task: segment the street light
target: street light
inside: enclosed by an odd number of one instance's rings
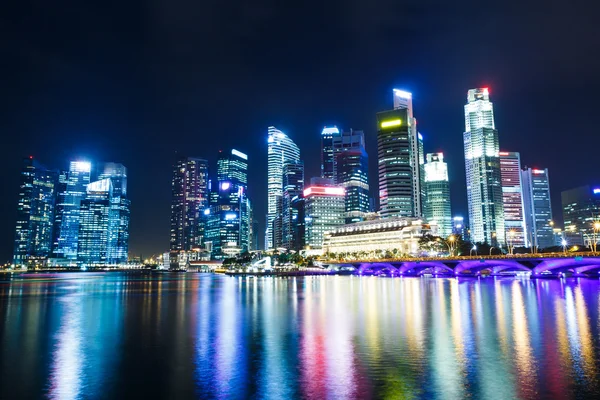
[[[472,256],[472,252],[475,251],[475,255],[477,255],[477,248],[475,244],[472,249],[470,251],[470,256]]]
[[[511,256],[513,253],[514,246],[512,245],[513,241],[513,238],[515,234],[515,232],[514,230],[510,230],[508,233],[509,253]]]
[[[456,238],[454,235],[450,235],[447,239],[446,243],[448,246],[450,253],[451,257],[452,255],[453,257],[455,248],[454,246],[456,239]]]
[[[561,244],[563,247],[563,253],[566,254],[566,251],[567,241],[563,238],[561,242]]]
[[[494,248],[492,245],[490,248],[489,255],[491,256],[492,255],[492,251]]]

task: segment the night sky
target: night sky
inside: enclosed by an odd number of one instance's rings
[[[600,6],[591,1],[434,1],[430,0],[236,1],[149,0],[143,1],[5,1],[0,8],[1,91],[0,130],[2,137],[0,171],[4,196],[0,196],[0,261],[11,259],[21,157],[32,155],[48,166],[64,169],[71,158],[121,162],[129,168],[129,193],[132,203],[130,255],[147,255],[168,249],[171,165],[177,154],[204,157],[215,162],[218,150],[234,147],[249,154],[250,172],[249,190],[263,234],[266,209],[266,129],[271,124],[283,130],[299,144],[309,177],[319,174],[319,134],[325,124],[365,130],[371,162],[371,188],[376,189],[376,112],[392,108],[392,87],[413,91],[415,112],[427,152],[444,151],[449,166],[454,214],[467,214],[462,139],[466,93],[469,88],[489,86],[502,150],[521,152],[523,165],[549,168],[555,220],[560,220],[560,190],[598,181],[600,62],[600,29],[597,20]]]

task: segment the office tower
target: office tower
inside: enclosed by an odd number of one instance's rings
[[[465,131],[463,136],[464,142],[469,220],[471,231],[471,237],[474,242],[486,242],[495,247],[504,246],[505,242],[505,230],[500,167],[498,133],[495,127],[493,111],[493,105],[489,99],[489,90],[485,88],[469,89],[467,98],[468,102],[464,107],[465,111]]]
[[[302,193],[302,196],[293,198],[291,202],[291,206],[293,210],[292,225],[292,238],[291,249],[298,251],[304,249],[306,245],[305,238],[305,228],[306,224],[305,217],[305,200]]]
[[[436,221],[438,228],[438,233],[441,237],[445,238],[451,235],[453,230],[453,224],[451,212],[450,190],[447,163],[444,162],[443,153],[429,153],[426,157],[427,161],[424,166],[425,184],[425,200],[423,209],[425,219],[430,223]]]
[[[508,246],[513,247],[527,247],[528,245],[526,226],[524,216],[524,208],[523,193],[521,179],[521,169],[520,154],[517,152],[499,152],[500,162],[503,202],[505,225],[505,236]]]
[[[13,264],[17,266],[36,265],[42,264],[51,254],[52,244],[52,232],[54,220],[55,187],[57,179],[57,172],[46,169],[31,157],[24,158],[20,178],[20,185],[17,210],[17,217],[13,258]]]
[[[407,109],[397,109],[390,111],[377,113],[378,125],[378,159],[380,214],[382,218],[397,217],[413,217],[420,214],[417,199],[417,195],[414,189],[414,169],[411,163],[411,143],[410,136],[412,132],[411,121]]]
[[[294,225],[298,219],[297,209],[292,208],[292,201],[301,196],[304,189],[304,164],[300,162],[296,163],[288,163],[283,166],[283,194],[282,198],[281,227],[282,232],[281,247],[288,249],[294,249],[295,244],[294,237]]]
[[[345,223],[350,223],[363,221],[366,215],[370,210],[369,186],[368,181],[368,156],[363,145],[360,147],[355,147],[338,152],[336,160],[336,180],[337,184],[345,189]]]
[[[332,179],[336,180],[338,175],[337,168],[337,161],[338,155],[342,152],[348,150],[364,149],[366,153],[366,150],[364,132],[360,130],[355,130],[351,129],[348,131],[343,131],[338,134],[333,136],[333,159],[334,157],[333,169],[334,173]]]
[[[170,243],[170,248],[172,252],[193,250],[202,246],[201,227],[202,220],[200,212],[206,208],[208,204],[208,163],[205,159],[188,157],[177,160],[173,166]]]
[[[248,160],[247,155],[233,148],[230,152],[219,152],[217,173],[218,183],[218,195],[217,204],[211,207],[206,215],[208,220],[208,224],[205,241],[212,257],[217,259],[235,256],[250,249],[250,221],[251,205],[247,195],[247,182]]]
[[[311,186],[305,189],[303,193],[305,200],[305,245],[311,250],[318,250],[322,248],[325,233],[332,231],[339,226],[344,224],[345,206],[345,197],[344,188],[337,186],[316,186],[311,179]]]
[[[406,123],[409,125],[408,134],[408,138],[410,145],[410,162],[412,178],[413,202],[413,216],[418,217],[422,216],[423,199],[421,198],[424,193],[423,185],[424,183],[424,172],[423,168],[424,162],[423,143],[423,139],[417,130],[417,121],[414,116],[412,100],[412,93],[394,88],[393,95],[394,109],[406,109],[408,114]]]
[[[110,240],[111,246],[109,247],[107,256],[109,264],[119,264],[127,262],[128,256],[129,233],[130,209],[131,203],[127,196],[127,169],[123,164],[111,162],[99,164],[97,168],[98,172],[97,180],[110,179],[112,187],[112,194],[110,198],[111,205],[110,218],[110,231],[113,236]]]
[[[528,237],[528,242],[538,249],[548,248],[554,246],[554,239],[551,204],[548,169],[538,169],[526,168],[521,172],[526,230]]]
[[[283,166],[287,163],[298,163],[300,160],[300,152],[298,147],[286,134],[272,126],[268,130],[268,195],[267,212],[265,246],[267,250],[273,248],[273,222],[277,214],[277,203],[282,201],[283,189]],[[276,232],[277,236],[281,237],[281,232]]]
[[[452,234],[455,235],[459,236],[464,239],[462,240],[467,240],[465,236],[465,229],[464,218],[461,216],[454,216],[453,219],[453,223]]]
[[[569,246],[574,245],[589,245],[590,242],[599,237],[598,230],[594,231],[594,224],[600,220],[600,187],[583,186],[561,192],[561,199],[563,215],[565,236]]]
[[[331,127],[324,127],[321,133],[321,177],[331,179],[335,179],[335,173],[334,166],[335,162],[334,147],[334,139],[340,135],[340,130],[335,126]]]
[[[61,264],[74,265],[77,260],[80,214],[80,209],[81,201],[86,197],[87,191],[87,186],[90,182],[91,166],[90,162],[78,161],[70,162],[69,170],[60,172],[56,193],[57,195],[55,206],[55,214],[53,238],[53,247],[52,256],[55,260],[55,264]]]
[[[117,227],[111,226],[111,201],[113,194],[113,188],[111,179],[107,178],[101,180],[95,181],[87,185],[85,198],[80,201],[79,233],[77,257],[78,264],[84,267],[97,266],[113,264],[109,258],[109,252],[117,246],[116,242],[117,238],[113,231]]]

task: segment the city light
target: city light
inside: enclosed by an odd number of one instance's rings
[[[407,99],[411,99],[412,97],[412,93],[405,91],[397,89],[393,89],[394,94],[399,97]]]
[[[335,126],[331,127],[324,127],[321,133],[323,135],[334,134],[338,134],[340,133],[339,129]]]
[[[232,148],[231,154],[234,155],[235,155],[245,160],[249,159],[247,158],[249,157],[245,154],[237,150],[233,149]]]
[[[306,197],[312,194],[328,195],[332,195],[341,196],[345,194],[345,192],[344,188],[340,187],[327,187],[313,186],[304,190],[304,196]]]
[[[400,126],[402,123],[401,119],[395,119],[393,120],[383,121],[381,124],[381,128],[385,128],[397,126]]]
[[[221,185],[221,190],[227,190],[229,189],[231,185],[230,182],[222,182]]]

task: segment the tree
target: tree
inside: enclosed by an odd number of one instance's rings
[[[425,234],[420,238],[418,243],[420,251],[430,253],[440,253],[448,250],[445,244],[444,239],[438,236],[434,236],[430,234]]]

